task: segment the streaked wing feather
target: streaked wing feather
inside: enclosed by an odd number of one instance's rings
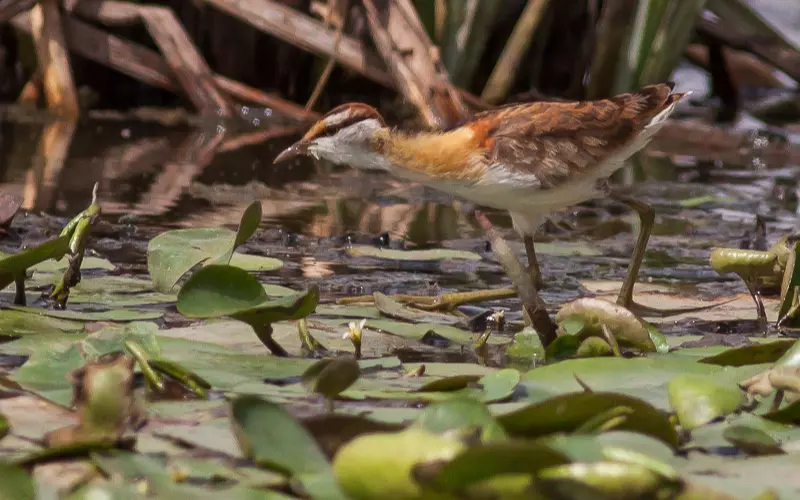
[[[516,172],[535,176],[543,189],[557,186],[571,177],[598,165],[636,139],[653,117],[681,96],[670,94],[672,85],[660,84],[645,87],[633,93],[623,94],[605,100],[586,102],[539,102],[512,106],[476,115],[471,125],[474,130],[483,132],[482,148],[486,151],[485,160],[488,168],[509,169]]]

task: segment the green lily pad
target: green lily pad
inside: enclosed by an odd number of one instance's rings
[[[244,270],[228,265],[209,265],[197,271],[184,283],[178,295],[177,308],[185,316],[195,318],[213,318],[228,316],[250,323],[266,324],[286,320],[300,319],[314,311],[319,299],[319,290],[314,286],[308,291],[270,300],[259,281]]]
[[[238,252],[234,252],[231,258],[229,264],[243,269],[247,271],[257,272],[277,270],[283,268],[283,262],[278,259],[257,255],[243,254]]]
[[[37,273],[57,273],[65,270],[69,264],[68,260],[63,258],[59,260],[46,260],[28,268]],[[111,271],[115,270],[116,266],[107,259],[93,256],[85,256],[81,263],[81,270],[88,270],[93,269]]]
[[[780,443],[767,433],[762,430],[753,427],[742,425],[732,425],[723,431],[723,437],[728,441],[741,450],[750,455],[766,455],[783,454],[784,452],[780,446]]]
[[[418,323],[425,322],[430,322],[444,324],[456,324],[463,323],[462,319],[453,315],[444,314],[430,311],[415,310],[402,304],[388,296],[376,291],[373,295],[376,308],[384,315],[390,318]]]
[[[777,340],[769,342],[749,345],[728,349],[718,354],[702,358],[697,362],[724,366],[741,366],[764,363],[770,363],[778,361],[796,342],[795,340]]]
[[[0,500],[33,500],[36,496],[36,491],[34,479],[23,469],[14,465],[0,462],[0,484],[3,484],[0,488]]]
[[[697,375],[681,375],[676,377],[669,383],[668,390],[669,400],[678,417],[681,426],[687,429],[692,429],[734,412],[747,402],[746,394],[734,384],[722,384]]]
[[[222,228],[197,228],[168,231],[157,236],[148,243],[148,271],[157,291],[165,293],[171,291],[174,286],[189,270],[198,265],[228,264],[236,248],[252,235],[261,218],[261,202],[253,202],[244,212],[237,232]]]
[[[601,326],[606,326],[621,346],[631,347],[647,352],[656,352],[656,347],[644,322],[627,309],[603,300],[592,298],[582,298],[565,305],[559,311],[556,316],[556,322],[560,324],[569,318],[579,317],[583,320],[584,324],[578,336],[582,339],[592,336],[604,337]]]
[[[681,483],[671,478],[666,478],[644,465],[630,463],[608,462],[594,462],[587,464],[579,463],[556,466],[541,471],[537,477],[535,484],[537,492],[549,498],[607,498],[622,499],[655,498],[673,498],[681,489]]]
[[[455,344],[462,345],[473,345],[479,336],[451,325],[435,323],[407,323],[399,321],[382,319],[368,319],[365,324],[365,328],[409,339],[421,341],[425,340],[428,335],[435,335]],[[492,345],[501,345],[508,344],[511,340],[510,338],[497,335],[493,335],[488,339],[487,344]]]
[[[413,479],[413,472],[416,466],[432,460],[448,460],[466,447],[460,440],[433,433],[418,427],[412,427],[399,432],[375,433],[358,437],[341,448],[334,459],[333,466],[336,479],[348,496],[354,500],[372,500],[378,498],[401,500],[424,499],[423,487]],[[431,495],[431,499],[442,498]]]
[[[83,330],[83,324],[79,322],[71,321],[60,319],[20,310],[2,310],[0,313],[0,334],[10,336],[43,335],[65,332],[77,332]]]
[[[373,246],[359,245],[348,247],[347,253],[353,256],[361,256],[372,257],[381,259],[407,261],[436,261],[458,259],[477,261],[481,260],[481,256],[473,252],[463,250],[445,249],[403,250],[390,249]]]
[[[800,340],[796,340],[789,348],[775,363],[776,366],[785,367],[791,367],[800,366]]]
[[[119,322],[152,320],[157,319],[163,316],[163,311],[150,310],[152,311],[139,310],[117,309],[105,311],[87,311],[65,310],[55,310],[30,307],[16,306],[12,306],[12,309],[39,315],[62,319],[81,321],[114,321]]]
[[[0,414],[0,439],[1,439],[7,435],[9,431],[10,427],[8,421],[4,415]]]
[[[518,441],[497,441],[473,446],[460,453],[442,467],[433,479],[434,483],[438,489],[455,493],[470,486],[500,475],[515,474],[535,475],[549,467],[568,463],[569,459],[563,454],[542,443]]]
[[[239,396],[231,402],[231,415],[234,432],[244,454],[259,465],[291,476],[299,481],[312,498],[325,498],[333,500],[347,500],[333,476],[331,466],[326,457],[313,438],[300,423],[278,405],[255,396]]]
[[[515,363],[522,364],[529,367],[545,363],[546,354],[540,338],[536,331],[533,328],[527,327],[514,335],[512,343],[508,344],[504,350],[511,363]]]
[[[507,434],[488,410],[485,405],[471,398],[454,398],[448,400],[437,402],[428,406],[415,421],[413,425],[421,427],[438,434],[456,430],[465,430],[476,427],[481,429],[481,440],[486,441],[503,440],[507,439]]]
[[[530,437],[538,437],[560,432],[569,432],[574,431],[597,415],[618,407],[625,407],[631,410],[627,417],[616,429],[637,432],[654,437],[675,448],[679,444],[678,435],[666,415],[644,401],[625,395],[607,392],[585,392],[558,396],[500,415],[497,421],[512,435]]]
[[[311,392],[319,394],[331,400],[348,388],[359,378],[361,371],[357,360],[353,357],[343,357],[334,359],[323,359],[308,368],[302,375],[303,385]]]

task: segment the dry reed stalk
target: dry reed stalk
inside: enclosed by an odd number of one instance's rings
[[[480,97],[485,101],[492,103],[502,100],[507,94],[517,74],[521,60],[533,40],[535,31],[539,24],[549,3],[549,0],[528,0],[527,4],[508,41]]]
[[[61,22],[58,0],[41,0],[30,12],[31,27],[37,55],[39,71],[42,76],[45,97],[49,108],[59,116],[69,119],[77,119],[80,114],[80,107],[77,93],[73,79]]]
[[[69,48],[81,56],[117,70],[146,84],[172,91],[180,91],[181,87],[175,81],[168,65],[160,54],[146,47],[123,39],[74,18],[65,18],[65,37]],[[230,96],[241,101],[270,107],[282,114],[298,121],[313,121],[319,118],[319,114],[306,112],[298,105],[274,95],[266,93],[220,75],[214,75],[214,81],[221,90]],[[19,15],[12,21],[14,26],[24,32],[31,32],[29,15],[25,13]]]

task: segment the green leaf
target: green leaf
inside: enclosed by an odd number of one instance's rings
[[[431,432],[439,434],[456,430],[465,430],[476,427],[481,429],[481,439],[484,441],[503,440],[507,439],[507,434],[488,410],[485,405],[471,398],[455,398],[434,403],[425,408],[413,425],[424,428]]]
[[[390,260],[411,261],[435,261],[455,259],[460,259],[477,261],[481,260],[481,256],[473,252],[463,250],[445,249],[405,250],[399,250],[383,248],[374,246],[357,245],[347,248],[347,253],[353,256],[364,256]]]
[[[0,462],[0,493],[0,500],[34,500],[36,497],[36,490],[33,478],[22,468],[9,464]]]
[[[560,309],[555,318],[557,323],[561,324],[569,318],[580,317],[585,324],[577,337],[584,339],[590,336],[604,337],[601,326],[606,326],[621,346],[630,347],[647,352],[656,352],[656,347],[644,322],[627,309],[603,300],[592,298],[582,298],[567,304]]]
[[[9,431],[10,427],[7,419],[4,415],[0,414],[0,439],[1,439],[7,435]]]
[[[39,263],[29,268],[32,271],[39,273],[57,273],[62,272],[68,267],[69,263],[68,259],[62,259],[57,260],[51,259]],[[81,263],[81,270],[100,270],[113,271],[117,267],[107,259],[91,256],[85,256]]]
[[[62,258],[69,249],[69,242],[72,234],[68,234],[58,238],[47,241],[35,247],[10,255],[4,256],[0,261],[0,275],[8,274],[17,275],[25,271],[42,262],[52,259],[58,260]]]
[[[514,441],[502,441],[481,444],[468,448],[443,466],[439,472],[433,479],[437,487],[450,492],[455,492],[498,475],[515,474],[535,475],[547,467],[569,463],[569,459],[562,453],[551,448],[544,444],[536,442]]]
[[[261,202],[253,202],[243,213],[237,232],[221,228],[199,228],[168,231],[157,236],[148,243],[148,271],[157,291],[165,293],[171,291],[180,278],[196,265],[228,264],[232,258],[234,250],[252,236],[257,229],[261,218]]]
[[[283,266],[283,262],[277,259],[258,255],[243,254],[235,251],[229,263],[232,266],[238,267],[247,271],[256,272],[271,271],[281,269]]]
[[[767,455],[782,454],[785,452],[780,448],[780,443],[771,436],[762,430],[743,425],[732,425],[723,431],[723,437],[739,449],[750,455]]]
[[[332,399],[351,386],[360,376],[360,368],[357,360],[353,356],[333,359],[322,359],[307,369],[302,376],[304,386],[310,391],[321,395],[328,399]]]
[[[536,491],[548,498],[602,498],[627,499],[650,498],[673,498],[681,489],[681,482],[664,476],[641,464],[609,462],[602,462],[566,464],[542,470],[537,477],[535,483]]]
[[[240,246],[248,240],[257,230],[262,218],[262,206],[260,201],[254,201],[246,208],[242,215],[235,239],[234,248]]]
[[[677,415],[681,426],[687,429],[692,429],[734,412],[747,402],[746,394],[733,383],[723,384],[709,380],[705,377],[694,375],[679,375],[670,382],[668,388],[669,401]]]
[[[341,448],[334,459],[333,467],[336,478],[348,496],[354,500],[372,500],[380,498],[402,500],[423,499],[423,490],[419,483],[414,480],[413,472],[416,466],[431,460],[448,460],[466,447],[460,440],[429,432],[419,427],[411,427],[401,432],[375,433],[358,437]]]
[[[229,265],[211,265],[198,270],[184,283],[178,295],[177,308],[180,313],[188,317],[197,318],[213,318],[229,316],[251,324],[268,324],[280,321],[300,319],[313,312],[319,300],[319,292],[316,286],[307,291],[271,300],[258,280],[244,270]]]
[[[233,428],[240,447],[245,456],[262,466],[289,475],[312,474],[324,473],[330,470],[330,464],[312,437],[291,415],[278,405],[258,397],[245,395],[231,401],[230,410]]]
[[[118,322],[151,320],[160,318],[164,315],[162,311],[157,311],[131,310],[121,309],[102,311],[53,310],[19,306],[11,306],[12,309],[38,315],[68,320],[85,321],[114,321]]]
[[[505,349],[505,353],[511,363],[519,363],[529,367],[544,363],[546,359],[546,353],[539,336],[535,330],[529,326],[514,335],[512,343],[507,345]]]
[[[83,324],[79,322],[64,320],[19,310],[3,310],[0,313],[0,334],[10,336],[42,335],[65,332],[75,332],[83,330]]]
[[[796,344],[796,340],[787,340],[783,339],[764,343],[754,344],[728,349],[718,354],[702,358],[697,362],[725,366],[742,366],[765,363],[772,363],[778,361],[792,346]]]
[[[605,392],[585,392],[558,396],[504,414],[498,417],[499,423],[512,435],[528,437],[538,437],[560,432],[572,432],[597,415],[617,407],[629,407],[632,411],[628,416],[616,429],[637,432],[654,437],[674,447],[678,445],[678,436],[674,428],[664,414],[644,401],[620,394]]]
[[[390,297],[379,292],[374,292],[373,294],[376,308],[384,315],[391,318],[418,323],[423,322],[431,322],[445,324],[450,324],[463,323],[462,319],[453,315],[444,314],[430,311],[415,310],[396,301]]]
[[[196,228],[170,231],[161,234],[149,241],[148,248],[148,271],[156,290],[163,293],[169,293],[178,281],[191,269],[199,264],[228,264],[234,248],[235,232],[221,228]]]
[[[597,337],[590,337],[582,341],[575,355],[577,358],[587,358],[609,356],[614,355],[611,346],[604,339]]]

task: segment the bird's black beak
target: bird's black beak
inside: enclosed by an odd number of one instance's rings
[[[283,151],[274,159],[273,163],[275,164],[306,154],[310,143],[302,140],[295,143]]]

